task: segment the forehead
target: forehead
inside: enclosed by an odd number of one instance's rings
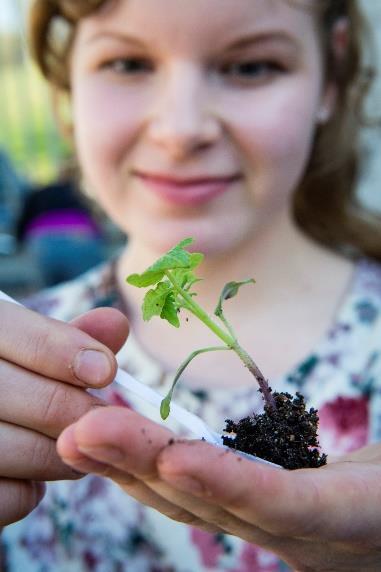
[[[105,3],[100,11],[84,19],[78,27],[85,36],[92,36],[110,31],[137,37],[153,45],[164,47],[176,45],[177,49],[196,47],[193,40],[197,36],[197,47],[212,43],[216,45],[232,42],[238,35],[255,32],[262,33],[274,31],[284,31],[297,36],[303,36],[314,28],[316,0],[110,0]]]

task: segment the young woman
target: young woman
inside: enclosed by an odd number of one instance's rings
[[[378,570],[380,566],[380,445],[365,445],[379,439],[381,269],[376,261],[381,257],[380,229],[355,200],[358,165],[357,139],[362,98],[362,21],[356,1],[218,0],[144,0],[88,1],[35,1],[32,13],[32,44],[37,61],[48,79],[71,102],[73,140],[87,187],[115,223],[129,236],[128,245],[118,259],[78,280],[41,294],[29,306],[62,321],[76,320],[73,327],[3,303],[0,342],[4,371],[0,377],[6,397],[1,411],[7,455],[0,455],[3,490],[26,491],[26,480],[61,480],[48,486],[45,498],[29,517],[2,532],[9,570],[174,570],[178,571],[217,570]],[[115,386],[91,396],[82,387],[108,386],[116,370],[113,353],[122,346],[119,363],[144,382],[165,393],[181,358],[212,340],[191,316],[180,333],[158,320],[143,324],[140,309],[143,293],[125,284],[126,275],[143,270],[176,241],[194,236],[196,249],[205,253],[197,299],[203,307],[214,308],[224,282],[255,276],[256,286],[244,290],[226,309],[241,338],[277,390],[302,391],[311,405],[319,408],[321,448],[338,459],[321,469],[290,472],[255,464],[202,442],[190,441],[167,445],[174,433],[144,417],[153,413]],[[239,418],[262,407],[255,383],[235,359],[215,353],[193,362],[175,398],[218,430],[226,417]],[[4,525],[28,512],[37,501],[36,496],[18,505],[9,500]],[[53,451],[58,436],[58,453],[67,465],[92,475],[74,482]],[[97,306],[116,305],[128,318],[132,333],[124,345],[128,325],[121,314]],[[95,407],[103,402],[126,407]]]

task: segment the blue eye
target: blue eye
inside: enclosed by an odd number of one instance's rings
[[[243,79],[247,80],[254,79],[264,79],[275,73],[279,73],[284,71],[282,66],[274,62],[260,61],[246,61],[240,62],[228,63],[221,66],[220,73],[225,76],[232,76],[238,79]]]
[[[118,58],[105,63],[102,66],[103,69],[107,69],[115,72],[119,74],[131,74],[131,75],[144,73],[150,71],[154,68],[149,60],[142,58]]]

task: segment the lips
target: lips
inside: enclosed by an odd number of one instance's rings
[[[174,178],[174,177],[156,174],[149,174],[138,172],[134,172],[135,177],[145,186],[145,188],[167,202],[177,205],[198,205],[207,202],[231,189],[232,185],[241,179],[241,175],[235,174],[235,175],[212,177],[195,177],[186,179]]]

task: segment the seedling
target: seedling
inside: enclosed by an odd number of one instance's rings
[[[197,294],[194,290],[194,285],[201,280],[195,275],[195,270],[203,260],[203,254],[190,252],[186,249],[193,243],[193,238],[186,238],[171,249],[141,274],[132,274],[126,278],[129,284],[142,288],[150,288],[144,298],[142,307],[143,319],[147,321],[156,316],[166,320],[177,329],[180,325],[179,314],[182,309],[186,310],[203,322],[224,344],[194,350],[181,364],[177,370],[170,390],[161,403],[160,412],[162,418],[166,419],[169,415],[172,396],[176,385],[185,369],[197,355],[208,352],[225,350],[234,351],[247,369],[252,373],[256,380],[265,403],[263,414],[255,414],[237,422],[226,420],[226,434],[223,438],[224,444],[291,469],[302,467],[317,467],[326,463],[326,455],[320,455],[317,449],[317,411],[312,408],[306,412],[303,396],[298,393],[293,397],[287,393],[272,392],[264,376],[252,358],[239,343],[233,328],[226,318],[223,311],[223,302],[236,296],[242,286],[256,282],[252,277],[240,282],[228,282],[223,288],[212,317],[196,301]]]
[[[228,282],[223,288],[214,312],[214,319],[194,300],[197,295],[193,290],[193,286],[201,280],[194,272],[203,260],[204,256],[200,253],[191,253],[186,250],[193,242],[192,237],[183,240],[160,258],[142,274],[133,274],[127,277],[127,282],[133,286],[142,287],[155,286],[146,293],[142,307],[143,319],[147,321],[156,316],[166,320],[176,328],[180,328],[179,311],[184,308],[198,318],[222,341],[224,345],[203,348],[193,351],[183,362],[177,370],[170,390],[162,402],[160,412],[163,419],[167,418],[170,412],[170,404],[175,387],[186,367],[197,355],[208,352],[226,350],[234,351],[257,381],[266,404],[270,407],[275,407],[275,402],[269,386],[259,368],[251,357],[240,345],[232,327],[224,315],[222,305],[224,301],[234,297],[243,285],[256,282],[253,278],[238,282]],[[217,317],[221,324],[216,321]]]

